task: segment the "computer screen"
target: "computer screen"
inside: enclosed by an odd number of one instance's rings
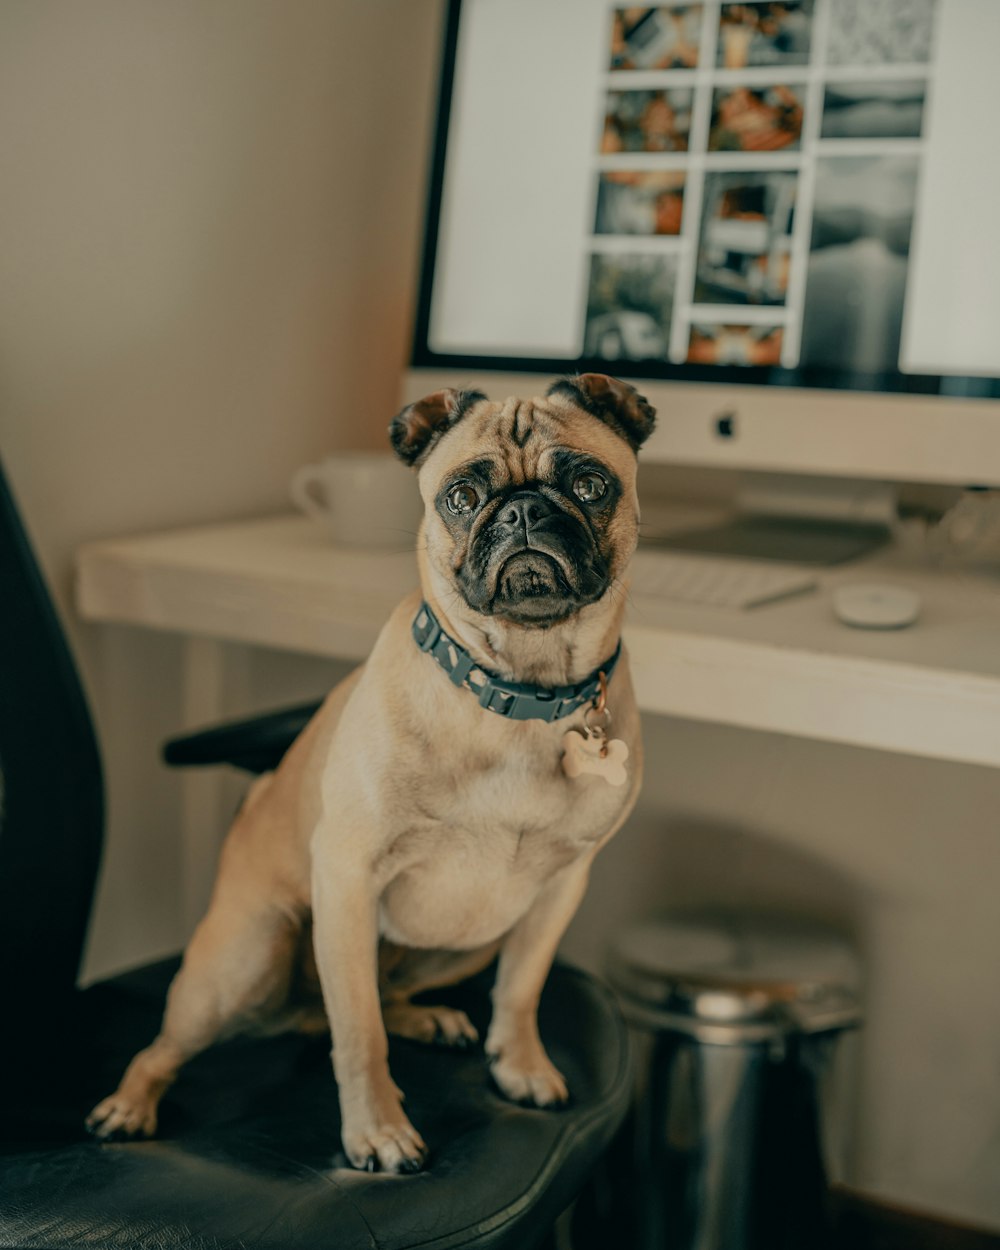
[[[1000,0],[791,0],[753,3],[703,2],[624,7],[604,0],[451,0],[413,360],[414,366],[545,372],[598,369],[637,379],[1000,399]]]

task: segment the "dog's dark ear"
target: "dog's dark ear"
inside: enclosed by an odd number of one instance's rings
[[[579,407],[608,424],[637,451],[652,431],[655,424],[655,411],[642,395],[630,385],[618,379],[603,374],[587,373],[556,381],[547,391],[547,396],[558,395],[566,397]]]
[[[487,398],[483,393],[473,390],[460,391],[448,388],[436,392],[404,408],[389,424],[389,439],[396,454],[408,465],[417,466],[441,436],[456,424],[472,405]]]

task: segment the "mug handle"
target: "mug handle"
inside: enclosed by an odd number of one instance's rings
[[[290,495],[293,503],[302,511],[315,519],[328,520],[330,515],[328,498],[324,479],[319,466],[307,465],[299,469],[294,475],[290,484]],[[314,491],[313,487],[319,487],[319,499]]]

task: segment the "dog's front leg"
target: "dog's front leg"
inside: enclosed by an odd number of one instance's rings
[[[333,1037],[333,1068],[338,1083],[344,1152],[355,1167],[372,1171],[411,1172],[419,1170],[427,1149],[401,1108],[401,1093],[390,1077],[387,1060],[387,1043],[377,987],[377,898],[370,868],[357,857],[347,860],[335,855],[321,834],[314,840],[313,895],[313,925],[315,952],[324,1001]]]
[[[569,1098],[565,1080],[548,1058],[537,1031],[537,1005],[559,943],[584,894],[593,856],[585,855],[563,869],[547,883],[530,908],[503,941],[493,996],[493,1014],[485,1045],[495,1082],[509,1098],[544,1106],[564,1102]]]

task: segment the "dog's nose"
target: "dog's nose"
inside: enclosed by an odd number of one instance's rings
[[[553,512],[553,506],[542,496],[533,492],[521,492],[510,497],[499,511],[497,522],[502,525],[511,529],[522,529],[528,531]]]

